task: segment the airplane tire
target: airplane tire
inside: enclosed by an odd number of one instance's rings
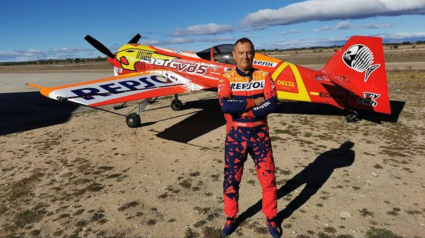
[[[126,120],[126,124],[127,122],[128,127],[133,128],[139,127],[141,123],[141,120],[139,115],[135,113],[130,113],[132,114],[127,115]]]
[[[183,107],[183,105],[181,101],[179,100],[174,100],[171,102],[171,106],[172,110],[177,111],[181,110]]]

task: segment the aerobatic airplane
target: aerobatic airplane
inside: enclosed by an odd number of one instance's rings
[[[235,62],[232,56],[233,44],[224,44],[215,46],[195,53],[141,44],[137,44],[141,36],[138,34],[114,54],[100,42],[88,35],[85,38],[90,44],[107,56],[110,63],[114,68],[114,76],[86,82],[48,88],[32,84],[26,85],[40,89],[41,95],[60,101],[67,101],[91,107],[98,107],[113,104],[118,104],[140,100],[138,112],[127,115],[126,120],[127,125],[132,128],[140,126],[141,122],[141,114],[149,101],[158,97],[169,95],[176,95],[171,104],[172,110],[180,110],[184,106],[178,98],[178,94],[201,90],[216,90],[218,85],[218,78],[226,71],[235,68]],[[363,110],[387,114],[391,114],[383,50],[382,39],[377,37],[354,36],[349,39],[341,50],[337,51],[327,64],[320,70],[313,70],[255,52],[253,65],[256,68],[270,72],[275,83],[279,100],[292,100],[328,104],[344,110],[348,122],[355,121],[359,111]],[[245,88],[252,87],[263,87],[260,83],[233,86]]]

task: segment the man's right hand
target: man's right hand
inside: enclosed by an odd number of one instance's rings
[[[265,98],[263,97],[259,97],[254,99],[255,106],[258,106],[262,104],[265,100]]]

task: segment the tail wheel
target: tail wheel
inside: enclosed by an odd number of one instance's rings
[[[128,115],[127,114],[126,120],[126,124],[127,122],[128,127],[133,128],[139,127],[141,124],[141,120],[140,116],[136,113],[132,113]]]
[[[351,109],[345,108],[345,113],[346,121],[349,123],[351,123],[359,121],[359,118],[356,116],[358,116],[358,112]]]
[[[174,100],[171,102],[171,106],[172,110],[177,111],[181,110],[183,107],[183,105],[181,101],[179,100]]]

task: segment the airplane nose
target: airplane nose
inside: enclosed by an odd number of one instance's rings
[[[115,57],[113,58],[108,57],[108,60],[111,65],[115,67],[121,67],[121,64]]]

